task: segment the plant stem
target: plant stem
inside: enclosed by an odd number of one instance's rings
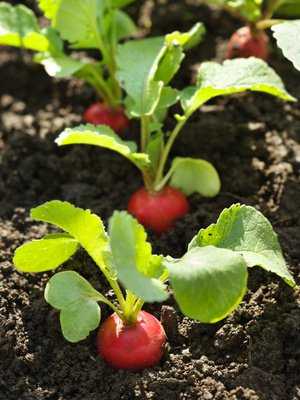
[[[165,166],[171,149],[178,135],[187,121],[191,114],[192,113],[187,113],[179,119],[174,129],[171,133],[167,142],[164,148],[159,164],[156,174],[154,185],[155,190],[157,190],[157,186],[158,187],[162,186],[160,184],[163,179],[163,175]]]
[[[136,315],[134,306],[136,302],[138,299],[132,292],[128,291],[127,291],[127,293],[124,311],[123,312],[123,318],[124,322],[130,325],[130,324],[134,324],[136,322],[137,314]]]
[[[273,26],[282,22],[283,22],[283,20],[275,19],[265,19],[258,22],[257,22],[255,26],[257,30],[264,30],[269,28]]]
[[[264,11],[263,15],[263,19],[271,19],[277,7],[279,7],[281,0],[270,0],[267,2],[267,6],[265,10]]]
[[[117,280],[111,278],[110,276],[106,275],[106,277],[117,298],[118,301],[121,309],[124,310],[126,306],[125,307],[126,302],[124,296],[120,287],[117,281]]]
[[[113,105],[117,102],[116,101],[113,96],[113,94],[109,91],[108,86],[107,84],[99,73],[96,73],[96,71],[92,69],[91,68],[91,73],[102,92],[105,93],[105,96],[108,100],[108,104]]]
[[[105,277],[114,292],[119,303],[121,309],[124,310],[125,304],[125,299],[121,289],[118,282],[114,276],[112,276],[112,273],[109,267],[105,261],[102,256],[98,258],[99,257],[94,257],[92,253],[90,255]]]
[[[96,300],[98,300],[104,302],[103,298],[103,296],[105,300],[105,304],[106,304],[110,307],[111,307],[114,312],[121,318],[122,318],[122,314],[118,308],[119,307],[117,307],[109,300],[108,300],[106,296],[102,295],[102,297]]]
[[[111,51],[107,50],[106,45],[105,47],[105,42],[102,38],[99,32],[97,24],[94,24],[93,27],[98,47],[101,54],[102,54],[103,60],[108,69],[113,85],[114,90],[114,94],[112,97],[112,103],[110,104],[112,107],[116,107],[119,103],[121,99],[122,94],[121,89],[117,80],[116,79],[115,74],[116,72],[115,61],[113,57],[112,58],[110,53],[114,54],[114,52],[112,48]]]
[[[141,116],[141,151],[144,152],[145,152],[149,141],[149,117],[147,116]]]
[[[144,185],[147,191],[151,193],[155,191],[154,186],[154,181],[153,176],[150,171],[146,170],[144,170],[143,172],[142,170]]]
[[[141,116],[141,150],[144,154],[146,152],[150,137],[150,133],[149,128],[150,118],[147,116]],[[143,178],[145,187],[149,192],[153,192],[154,190],[153,185],[154,187],[154,181],[153,176],[150,170],[142,170]]]
[[[138,315],[142,308],[144,304],[144,301],[141,299],[137,299],[137,300],[134,306],[134,311],[135,317],[136,319]]]

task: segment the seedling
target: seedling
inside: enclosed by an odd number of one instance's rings
[[[255,56],[264,60],[268,60],[269,54],[269,39],[265,30],[282,21],[277,18],[295,18],[300,15],[300,9],[299,0],[204,0],[204,2],[225,9],[242,20],[246,25],[234,32],[227,45],[226,58],[247,57]]]
[[[128,209],[141,223],[159,233],[164,232],[172,227],[174,221],[188,212],[189,206],[186,196],[196,193],[209,197],[217,195],[220,189],[220,178],[214,166],[206,160],[181,157],[176,157],[166,172],[166,168],[171,149],[177,137],[191,116],[205,103],[218,96],[243,92],[247,90],[265,92],[285,100],[296,100],[287,93],[281,80],[275,72],[263,61],[255,58],[230,60],[221,65],[214,62],[204,62],[199,69],[195,85],[178,91],[171,84],[172,79],[180,67],[186,50],[199,40],[204,31],[202,24],[197,24],[187,33],[174,32],[163,37],[131,41],[118,46],[117,55],[117,78],[127,95],[125,102],[128,114],[140,120],[141,131],[140,138],[140,151],[138,152],[136,143],[120,139],[112,130],[105,126],[82,125],[64,130],[56,140],[57,145],[86,144],[103,147],[116,151],[131,161],[142,173],[144,186],[131,196]],[[178,103],[181,107],[181,112],[173,116],[173,124],[169,119],[168,128],[163,124],[170,107]]]
[[[176,300],[184,315],[204,323],[212,323],[222,320],[238,307],[247,289],[248,268],[258,266],[279,276],[292,287],[296,284],[285,263],[277,237],[267,219],[253,207],[236,204],[223,210],[216,223],[205,229],[201,229],[191,242],[186,253],[179,259],[153,254],[144,229],[134,218],[125,212],[115,211],[110,220],[107,234],[100,218],[88,210],[77,208],[67,202],[51,201],[31,210],[31,218],[51,224],[61,229],[62,233],[51,234],[23,245],[16,250],[13,261],[19,271],[33,273],[49,271],[58,267],[71,258],[80,246],[86,251],[106,278],[116,297],[115,302],[98,291],[76,271],[61,271],[52,276],[45,289],[45,298],[48,303],[60,312],[60,322],[63,335],[69,342],[77,342],[86,338],[90,332],[99,326],[101,312],[98,302],[108,305],[114,312],[100,327],[97,338],[98,353],[113,367],[134,370],[150,367],[158,363],[164,351],[166,336],[160,323],[153,315],[141,310],[145,302],[163,302],[169,297],[167,282],[169,282]]]
[[[28,49],[36,52],[34,60],[44,66],[47,73],[52,77],[65,78],[73,76],[84,80],[94,88],[101,100],[88,108],[84,114],[84,118],[88,122],[96,124],[107,124],[119,133],[128,126],[128,119],[125,114],[122,105],[122,91],[116,77],[116,49],[119,41],[136,33],[137,28],[132,20],[121,8],[135,0],[90,0],[86,1],[76,0],[38,0],[39,5],[45,16],[49,21],[50,26],[43,28],[39,26],[37,18],[31,10],[23,5],[14,6],[4,2],[0,2],[0,45],[8,45]],[[76,54],[76,57],[67,53],[66,48],[71,49],[73,54],[74,50],[93,49],[99,52],[99,60],[94,61]]]

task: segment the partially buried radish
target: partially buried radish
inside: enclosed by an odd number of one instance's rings
[[[137,218],[138,221],[146,227],[150,228],[156,233],[160,234],[170,229],[176,220],[188,213],[189,209],[189,204],[185,195],[177,189],[166,185],[160,192],[149,192],[144,187],[135,192],[130,198],[128,206],[128,211]]]
[[[185,316],[204,323],[214,323],[226,317],[239,305],[247,288],[248,269],[247,264],[250,253],[254,264],[261,259],[261,249],[269,249],[264,256],[264,268],[275,272],[294,288],[296,283],[287,268],[276,235],[267,219],[253,207],[235,204],[221,213],[216,223],[200,230],[189,244],[187,252],[178,258],[153,253],[144,228],[126,211],[115,211],[110,219],[107,232],[100,217],[88,210],[79,208],[67,202],[55,200],[43,204],[31,210],[31,216],[40,222],[49,223],[63,231],[24,244],[15,251],[13,261],[18,271],[29,273],[46,272],[55,269],[71,258],[81,245],[99,268],[111,289],[101,293],[77,272],[64,270],[54,274],[47,283],[44,295],[46,301],[60,313],[60,323],[64,337],[71,343],[77,343],[87,338],[90,332],[98,328],[101,320],[101,308],[109,306],[114,312],[100,326],[97,337],[97,349],[101,357],[113,368],[137,371],[157,365],[164,354],[166,337],[162,324],[151,314],[142,310],[145,303],[160,303],[167,300],[171,291],[180,309]],[[248,252],[240,251],[240,242]],[[79,345],[73,348],[74,352],[80,349]],[[278,265],[277,270],[273,268],[275,261]],[[176,319],[173,327],[176,331]]]
[[[250,27],[246,26],[237,30],[231,37],[228,43],[227,48],[226,58],[230,59],[235,58],[242,57],[240,58],[256,57],[267,61],[269,54],[269,40],[267,36],[264,31],[253,32]]]
[[[104,103],[97,102],[89,106],[86,110],[84,114],[84,120],[89,123],[96,125],[106,125],[112,128],[115,132],[120,133],[124,131],[129,125],[129,121],[122,107],[114,108],[109,106]]]
[[[165,350],[166,336],[163,328],[160,322],[152,315],[144,311],[140,311],[135,323],[128,325],[115,313],[110,316],[100,327],[97,338],[97,343],[98,351],[105,361],[113,367],[119,369],[125,369],[135,371],[151,367],[158,364]]]

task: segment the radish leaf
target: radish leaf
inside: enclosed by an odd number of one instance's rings
[[[39,6],[41,10],[42,10],[46,17],[50,19],[50,20],[54,18],[57,12],[58,7],[60,3],[60,0],[38,0]]]
[[[112,14],[112,18],[115,20],[111,23],[115,24],[116,28],[116,41],[118,41],[121,39],[131,36],[137,32],[137,27],[131,18],[124,12],[120,10],[115,10]]]
[[[32,11],[24,5],[13,6],[7,3],[0,2],[0,45],[6,45],[18,47],[23,47],[27,49],[38,51],[46,51],[48,48],[48,41],[47,39],[40,30],[37,19]]]
[[[277,42],[278,46],[282,51],[284,55],[287,59],[291,61],[296,69],[300,70],[300,44],[299,40],[300,36],[300,20],[293,21],[288,21],[283,23],[277,24],[272,27],[273,35]]]
[[[295,282],[287,267],[283,257],[278,238],[269,221],[258,211],[252,207],[243,205],[235,204],[221,213],[216,223],[211,225],[205,229],[201,229],[190,244],[189,249],[197,247],[205,247],[211,245],[220,248],[229,249],[243,256],[248,267],[259,266],[266,270],[274,273],[285,280],[290,286],[294,286]]]
[[[60,134],[56,140],[56,143],[60,146],[74,144],[87,144],[101,147],[109,149],[119,153],[134,163],[138,168],[143,169],[150,165],[150,161],[148,155],[144,153],[136,153],[137,147],[135,142],[122,140],[118,135],[114,133],[112,129],[105,125],[94,126],[89,124],[87,125],[81,125],[77,127],[67,129]]]
[[[29,242],[17,248],[15,252],[13,260],[14,264],[19,271],[34,273],[48,271],[56,268],[69,259],[78,249],[78,241],[66,234],[52,234],[46,236],[42,239]]]
[[[201,322],[210,323],[216,322],[224,318],[236,308],[244,296],[247,286],[247,266],[242,256],[230,250],[222,249],[211,246],[193,248],[180,259],[176,260],[166,260],[164,264],[170,272],[170,281],[174,294],[175,298],[184,314]]]
[[[69,203],[56,200],[53,200],[31,210],[31,217],[36,220],[46,222],[57,226],[66,232],[80,243],[80,244],[94,260],[99,265],[104,264],[103,257],[103,252],[107,249],[108,239],[101,219],[96,215],[91,213],[90,210],[85,210],[76,207]]]
[[[285,89],[282,81],[275,71],[271,68],[262,60],[253,57],[246,59],[240,59],[228,60],[221,64],[213,62],[206,62],[201,65],[198,74],[197,85],[194,87],[189,87],[182,92],[182,106],[186,113],[190,114],[206,102],[215,97],[222,95],[228,95],[243,92],[248,90],[267,93],[278,97],[284,100],[296,101]]]
[[[170,182],[171,186],[181,189],[186,195],[190,195],[194,193],[198,193],[207,197],[212,197],[217,195],[220,190],[221,184],[219,176],[216,170],[212,164],[204,160],[198,159],[177,157],[173,161],[170,172],[171,178]]]
[[[126,288],[145,301],[149,302],[162,301],[168,297],[165,287],[162,282],[155,278],[160,270],[160,259],[152,255],[152,250],[151,246],[147,241],[147,236],[143,227],[131,216],[124,212],[115,212],[111,218],[109,228],[110,244],[114,264],[118,278]]]
[[[168,84],[178,70],[184,57],[183,52],[184,46],[188,46],[189,42],[193,43],[200,36],[199,32],[203,30],[202,24],[197,24],[195,28],[185,33],[175,32],[164,37],[159,37],[128,42],[118,46],[117,60],[118,70],[117,76],[120,83],[122,85],[130,99],[130,110],[132,115],[136,117],[153,114],[156,108],[159,103],[164,85]]]
[[[55,274],[49,281],[45,289],[45,299],[53,308],[60,310],[60,320],[63,336],[69,341],[74,343],[85,339],[91,331],[97,328],[100,322],[101,316],[101,311],[97,301],[105,301],[105,298],[90,285],[90,283],[74,271],[67,271]]]
[[[49,2],[43,1],[43,8],[52,22],[52,27],[58,30],[62,38],[70,43],[77,48],[98,48],[98,36],[101,29],[100,25],[104,15],[105,3],[103,0],[60,0],[53,3],[53,0]]]
[[[44,32],[49,44],[47,51],[42,52],[38,53],[35,57],[35,61],[41,63],[44,67],[49,76],[54,76],[60,78],[67,77],[71,76],[84,68],[87,65],[82,61],[76,60],[69,56],[64,53],[63,42],[56,31],[50,27],[44,30]]]
[[[299,18],[300,16],[300,5],[299,0],[282,0],[278,2],[278,8],[276,9],[275,16],[288,18]]]

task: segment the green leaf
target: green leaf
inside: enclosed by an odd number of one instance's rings
[[[60,0],[56,4],[51,2],[49,14],[48,14],[51,18],[53,27],[58,30],[62,38],[70,43],[77,48],[97,48],[99,44],[99,32],[101,32],[100,25],[99,25],[103,19],[104,12],[106,4],[103,0]]]
[[[294,21],[290,21],[275,25],[272,27],[273,35],[276,40],[278,45],[287,59],[291,61],[296,69],[300,70],[300,40],[299,42],[300,34],[300,20],[296,20]]]
[[[35,56],[35,61],[41,63],[44,67],[46,71],[50,76],[54,76],[60,78],[68,77],[73,75],[77,72],[83,69],[86,65],[83,61],[76,60],[71,57],[66,55],[64,52],[62,39],[59,36],[57,30],[56,32],[52,27],[45,29],[44,34],[48,41],[49,45],[48,50],[40,53]]]
[[[119,136],[112,131],[112,129],[105,125],[94,126],[89,124],[71,128],[69,128],[62,132],[55,141],[60,146],[74,144],[87,144],[106,148],[119,153],[134,163],[138,168],[143,169],[150,165],[150,161],[148,155],[144,153],[137,153],[136,151],[137,147],[135,142],[122,140]]]
[[[162,90],[160,99],[157,105],[156,111],[157,110],[159,110],[166,109],[175,104],[179,100],[180,96],[179,91],[168,86],[167,86],[162,89]]]
[[[137,32],[137,27],[132,19],[124,12],[120,10],[116,10],[113,14],[115,19],[116,33],[116,38],[118,42],[121,39],[126,38],[133,35]]]
[[[172,46],[172,44],[169,49],[164,56],[158,65],[157,70],[155,76],[155,80],[162,81],[165,85],[169,84],[169,83],[178,71],[183,60],[185,56],[182,47],[179,45]]]
[[[103,301],[103,296],[92,287],[89,282],[82,277],[77,273],[73,271],[68,271],[55,274],[48,282],[45,291],[45,300],[53,307],[60,310],[60,320],[63,336],[69,341],[74,343],[85,339],[91,331],[97,328],[100,322],[101,314],[100,308],[96,301]]]
[[[20,271],[33,273],[42,272],[54,269],[58,267],[70,258],[78,249],[78,242],[73,238],[65,234],[53,234],[46,236],[42,239],[29,242],[17,248],[14,255],[13,262],[16,268]]]
[[[83,68],[84,64],[82,62],[75,60],[70,57],[66,56],[58,57],[47,56],[43,55],[35,59],[43,65],[45,69],[49,76],[60,78],[70,77]]]
[[[132,112],[135,116],[146,115],[151,115],[154,111],[158,103],[163,85],[163,82],[154,80],[155,73],[159,62],[165,51],[164,43],[164,39],[160,37],[147,39],[131,41],[118,46],[117,62],[118,68],[118,79],[130,97],[134,102],[134,108]]]
[[[187,113],[191,113],[209,100],[217,96],[226,95],[243,92],[248,90],[267,93],[278,97],[284,100],[296,101],[285,89],[282,81],[275,71],[271,68],[262,60],[252,57],[247,59],[240,59],[228,60],[221,64],[213,62],[207,62],[202,64],[199,70],[198,75],[197,85],[194,89],[188,88],[191,98],[187,97],[187,89],[183,93],[183,100],[182,105]]]
[[[149,156],[153,170],[156,170],[158,166],[160,159],[164,143],[164,139],[163,135],[161,131],[159,131],[155,134],[152,134],[149,140],[146,151]]]
[[[201,23],[196,23],[190,31],[181,33],[183,32],[176,31],[172,33],[165,36],[165,41],[166,51],[158,66],[157,71],[155,75],[155,79],[159,81],[163,81],[166,86],[169,83],[175,75],[179,69],[182,62],[185,56],[184,51],[189,49],[197,45],[202,39],[204,35],[205,31],[204,25]]]
[[[247,286],[247,267],[245,262],[239,254],[226,249],[222,249],[212,246],[198,247],[191,250],[178,260],[165,260],[164,264],[170,272],[170,281],[174,294],[175,298],[179,305],[182,312],[189,317],[207,323],[214,323],[224,318],[234,310],[241,301],[245,293]]]
[[[111,0],[112,5],[113,7],[117,7],[120,8],[128,5],[134,2],[136,0]]]
[[[38,25],[38,22],[34,14],[30,9],[23,5],[13,6],[7,3],[0,2],[0,45],[6,45],[18,47],[23,47],[27,49],[38,51],[45,51],[48,47],[48,39],[42,34]]]
[[[109,224],[110,242],[113,259],[118,278],[125,287],[143,300],[148,302],[163,301],[168,297],[165,287],[162,282],[156,279],[158,269],[160,269],[160,261],[157,256],[153,256],[151,246],[147,241],[147,236],[143,227],[131,216],[125,212],[114,212]]]
[[[90,210],[86,210],[76,207],[69,203],[56,200],[47,202],[31,210],[31,217],[36,220],[46,222],[55,225],[65,231],[80,243],[80,244],[94,260],[98,266],[103,264],[103,252],[107,250],[108,240],[102,221],[97,215],[91,213]]]
[[[45,16],[51,20],[55,17],[60,1],[61,0],[38,0],[39,6],[45,15]]]
[[[295,19],[300,17],[300,5],[299,0],[281,0],[281,2],[279,2],[279,5],[275,13],[275,17],[280,17],[291,18]]]
[[[205,27],[203,23],[197,23],[187,32],[182,33],[178,31],[176,31],[170,34],[166,35],[166,43],[175,45],[180,46],[186,50],[196,46],[197,45],[201,42],[206,32]]]
[[[221,186],[220,178],[216,170],[212,164],[202,159],[184,158],[177,157],[173,161],[170,172],[171,176],[170,185],[180,189],[188,196],[194,193],[198,193],[209,198],[215,196],[219,193]]]
[[[270,223],[263,215],[253,207],[238,204],[234,204],[229,208],[223,210],[218,219],[216,224],[211,225],[205,229],[201,229],[197,235],[190,244],[189,249],[200,246],[203,247],[211,245],[220,248],[229,249],[243,256],[249,268],[250,267],[259,266],[266,270],[274,273],[285,280],[289,285],[294,286],[295,282],[287,267],[283,257],[278,238]]]
[[[117,59],[117,63],[118,69],[117,76],[120,83],[130,98],[130,111],[133,116],[138,117],[144,115],[152,115],[155,111],[159,103],[162,92],[163,86],[169,83],[177,71],[183,58],[183,47],[188,45],[189,41],[194,41],[199,29],[194,32],[182,33],[176,32],[165,37],[159,37],[140,40],[134,40],[118,46]]]

